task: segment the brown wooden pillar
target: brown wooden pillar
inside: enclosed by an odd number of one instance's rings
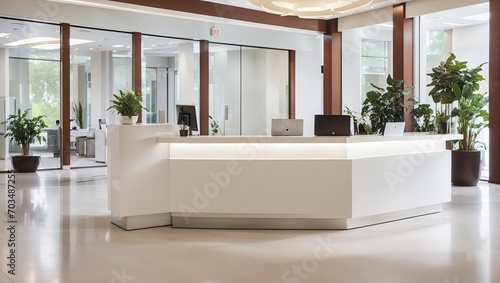
[[[405,86],[414,86],[414,65],[413,61],[414,47],[413,48],[414,40],[413,18],[406,19],[406,4],[404,3],[393,6],[393,23],[394,27],[393,32],[393,78],[399,80],[405,80]],[[405,132],[413,132],[413,118],[409,110],[405,115]],[[408,104],[407,100],[414,97],[413,91],[411,94],[405,97],[405,104]]]
[[[60,147],[61,163],[62,166],[70,166],[70,106],[71,108],[70,101],[70,25],[66,23],[62,23],[60,28],[61,32],[61,103],[61,138],[60,143],[62,146]]]
[[[324,54],[323,77],[323,92],[324,114],[342,114],[342,34],[338,30],[338,19],[334,19],[327,21],[326,33],[324,35]]]
[[[132,65],[133,87],[133,91],[142,93],[142,34],[138,32],[134,32],[132,35]],[[138,119],[137,123],[142,123],[142,109],[138,114]]]
[[[289,119],[295,119],[296,117],[296,104],[295,100],[296,86],[296,54],[295,50],[289,50],[288,55],[288,67],[289,73],[288,71],[289,91],[289,98],[288,105]]]
[[[490,120],[489,133],[490,138],[489,151],[489,182],[492,183],[500,184],[500,103],[500,53],[497,51],[500,50],[500,29],[497,28],[500,26],[500,0],[490,0],[490,33],[489,38],[490,42],[489,51],[489,96],[490,100],[489,105]]]
[[[200,110],[199,108],[200,116],[200,135],[209,135],[209,42],[206,40],[201,40],[200,43]]]

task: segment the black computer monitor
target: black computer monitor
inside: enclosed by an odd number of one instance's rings
[[[191,105],[178,105],[176,106],[178,118],[177,123],[178,124],[185,124],[189,126],[189,130],[190,134],[194,131],[198,131],[197,119],[195,106]]]
[[[352,136],[354,132],[354,129],[352,117],[349,115],[315,115],[315,122],[314,126],[315,136]]]

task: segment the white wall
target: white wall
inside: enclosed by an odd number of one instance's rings
[[[321,72],[321,67],[323,64],[323,57],[317,54],[323,54],[323,36],[317,36],[309,40],[306,48],[296,51],[296,119],[304,119],[304,135],[314,135],[314,115],[323,113],[323,76]]]
[[[452,0],[454,1],[448,0],[419,0],[417,1],[411,1],[407,2],[406,7],[406,17],[409,18],[436,12],[452,9],[477,4],[490,2],[487,0]]]
[[[474,68],[481,64],[489,61],[489,24],[481,24],[468,27],[457,28],[453,29],[452,49],[454,53],[459,61],[467,61],[468,68]],[[480,92],[488,92],[489,70],[489,65],[487,64],[483,66],[483,70],[481,73],[486,80],[480,83]]]
[[[111,99],[113,92],[113,66],[112,53],[109,51],[104,51],[102,52],[96,52],[91,55],[91,120],[89,124],[89,128],[97,128],[99,127],[98,123],[99,119],[106,118],[107,123],[118,124],[118,115],[114,112],[106,111],[109,103],[107,102]],[[120,95],[117,91],[115,94]]]

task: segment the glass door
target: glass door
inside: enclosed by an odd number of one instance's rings
[[[288,51],[215,44],[211,44],[209,48],[210,52],[210,90],[209,109],[212,134],[235,135],[270,135],[271,120],[275,118],[289,118],[288,107],[289,102],[288,81]],[[213,131],[216,127],[220,128],[219,132]]]

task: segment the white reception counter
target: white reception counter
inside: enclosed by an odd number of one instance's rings
[[[177,125],[145,125],[141,126],[108,126],[108,175],[110,208],[114,223],[127,230],[172,224],[174,227],[211,228],[302,229],[347,229],[442,211],[442,203],[449,202],[451,197],[450,168],[450,152],[445,149],[446,140],[460,139],[461,135],[406,135],[402,137],[365,136],[341,137],[178,137]]]

